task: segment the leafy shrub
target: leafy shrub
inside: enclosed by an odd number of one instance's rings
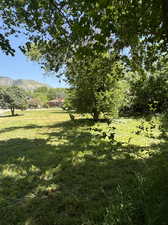
[[[144,80],[138,79],[140,80],[134,81],[132,82],[131,86],[130,95],[132,96],[129,109],[131,112],[148,113],[164,112],[167,110],[168,104],[168,88],[167,75],[165,74],[159,76],[155,75],[148,77]]]

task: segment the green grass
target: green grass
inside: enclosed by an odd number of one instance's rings
[[[155,119],[156,128],[149,132],[144,131],[137,134],[137,127],[144,121],[144,128],[149,127],[149,122],[143,119],[138,119],[122,118],[113,122],[113,126],[116,126],[115,135],[115,143],[108,140],[95,136],[90,128],[96,127],[106,129],[107,125],[101,122],[95,125],[91,120],[83,120],[79,119],[74,122],[70,121],[68,114],[57,110],[45,110],[43,111],[27,111],[22,115],[15,117],[0,117],[0,225],[113,225],[141,224],[156,225],[168,224],[168,223],[161,223],[164,219],[160,217],[150,221],[158,212],[163,206],[158,205],[162,198],[165,199],[163,194],[166,189],[167,181],[167,159],[167,148],[166,129],[159,117]],[[164,137],[163,130],[158,129],[161,125],[164,129]],[[145,196],[143,200],[141,196]],[[138,205],[134,203],[138,201]]]

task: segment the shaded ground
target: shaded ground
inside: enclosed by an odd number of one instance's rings
[[[68,121],[68,115],[64,113],[51,111],[28,112],[23,116],[19,118],[0,118],[0,210],[0,224],[6,225],[88,225],[103,224],[106,209],[115,204],[116,198],[116,191],[119,186],[123,189],[128,189],[133,187],[136,182],[138,174],[144,174],[144,176],[158,172],[158,167],[163,170],[168,165],[163,163],[165,156],[167,156],[167,142],[166,138],[159,139],[156,134],[156,140],[142,136],[135,135],[130,139],[135,121],[131,120],[116,124],[118,127],[118,141],[113,143],[108,142],[91,134],[90,127],[97,126],[91,121],[84,121],[80,120],[74,122]],[[106,126],[100,123],[98,126]],[[130,123],[130,130],[127,128]],[[120,134],[124,131],[123,136]]]

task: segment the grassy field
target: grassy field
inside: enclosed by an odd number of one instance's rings
[[[153,119],[152,123],[143,119],[123,118],[113,121],[112,126],[115,127],[114,141],[101,137],[94,132],[94,128],[107,130],[107,124],[102,122],[95,124],[90,120],[79,119],[75,121],[70,121],[67,113],[57,110],[45,110],[43,111],[27,111],[22,115],[15,117],[0,117],[0,225],[95,225],[99,224],[104,225],[126,225],[130,224],[157,225],[168,224],[167,214],[168,166],[167,158],[168,154],[167,147],[167,127],[166,123],[162,121],[160,117]]]

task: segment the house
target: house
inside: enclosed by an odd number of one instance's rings
[[[35,98],[30,98],[27,100],[28,106],[28,108],[33,109],[37,109],[38,107],[38,109],[42,107],[42,104],[39,99]]]
[[[48,101],[49,108],[50,107],[62,107],[64,102],[64,98],[58,98]]]

